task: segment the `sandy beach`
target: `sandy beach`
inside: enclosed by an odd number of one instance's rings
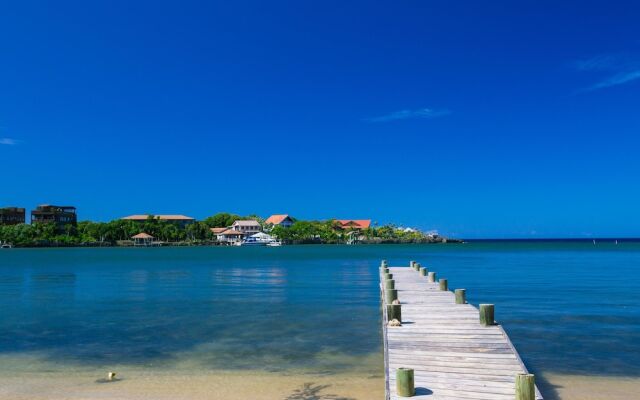
[[[295,374],[252,371],[212,371],[204,373],[194,373],[147,371],[140,369],[125,369],[118,372],[118,381],[104,382],[107,374],[99,375],[99,371],[75,372],[70,374],[58,372],[42,373],[25,373],[0,376],[0,399],[25,400],[78,400],[101,399],[118,400],[185,399],[190,400],[213,399],[238,400],[252,399],[261,400],[301,400],[308,399],[347,400],[383,398],[384,388],[384,378],[379,375],[356,373],[326,374]],[[545,375],[545,382],[541,387],[546,400],[627,400],[640,398],[640,378],[592,377],[565,375]]]

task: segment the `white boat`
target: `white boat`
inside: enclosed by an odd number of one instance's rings
[[[273,237],[263,232],[259,232],[246,238],[246,239],[242,241],[241,246],[265,246],[269,245],[275,241],[277,241]]]
[[[275,240],[266,244],[268,245],[266,246],[275,247],[282,246],[282,242],[277,240]]]
[[[4,243],[0,242],[0,248],[4,249],[8,249],[13,248],[13,245],[9,243],[5,242]]]

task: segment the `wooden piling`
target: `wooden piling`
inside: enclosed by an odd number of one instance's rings
[[[415,265],[416,261],[413,261],[413,260],[409,262],[409,265],[410,267],[415,269]]]
[[[394,319],[396,319],[401,322],[402,322],[401,311],[401,305],[399,304],[387,304],[387,312],[388,320],[390,321]]]
[[[384,276],[385,280],[393,279],[393,274],[389,273],[385,273]]]
[[[517,374],[515,382],[516,396],[516,400],[535,400],[535,378],[533,374]]]
[[[398,290],[396,289],[389,289],[385,290],[385,303],[388,304],[392,304],[394,300],[397,300],[398,298]]]
[[[426,268],[422,267],[420,267],[420,275],[422,276],[426,276],[428,271],[427,270]]]
[[[388,279],[390,280],[385,280],[385,290],[394,289],[395,289],[395,281],[392,279]]]
[[[442,291],[447,291],[448,289],[448,284],[447,279],[442,279],[442,277],[439,281],[439,289]]]
[[[381,263],[380,267],[383,268],[389,267],[388,266],[387,260],[382,260]]]
[[[415,395],[414,370],[409,368],[398,368],[396,371],[396,380],[397,394],[402,397],[411,397]]]
[[[455,298],[456,304],[466,304],[466,290],[464,289],[455,289]]]
[[[495,324],[494,315],[494,304],[480,304],[479,311],[479,316],[481,325],[486,326],[490,326]]]
[[[434,283],[436,280],[436,273],[434,272],[428,272],[428,282]]]

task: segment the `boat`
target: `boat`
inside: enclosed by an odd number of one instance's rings
[[[3,249],[9,249],[13,248],[13,245],[9,243],[5,242],[4,243],[0,242],[0,248]]]
[[[241,246],[266,246],[276,241],[274,237],[262,232],[260,232],[255,234],[248,237],[242,241]]]
[[[267,242],[267,246],[272,247],[277,247],[282,246],[282,242],[278,240],[274,240],[268,243]]]

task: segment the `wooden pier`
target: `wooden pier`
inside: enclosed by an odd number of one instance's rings
[[[412,261],[408,267],[389,267],[384,260],[380,269],[386,379],[386,400],[408,397],[437,400],[463,399],[474,400],[533,400],[542,398],[534,382],[534,378],[527,370],[503,328],[493,321],[493,305],[481,305],[480,309],[466,303],[464,290],[457,290],[455,294],[449,290],[446,279],[437,280],[435,271],[429,271]]]

